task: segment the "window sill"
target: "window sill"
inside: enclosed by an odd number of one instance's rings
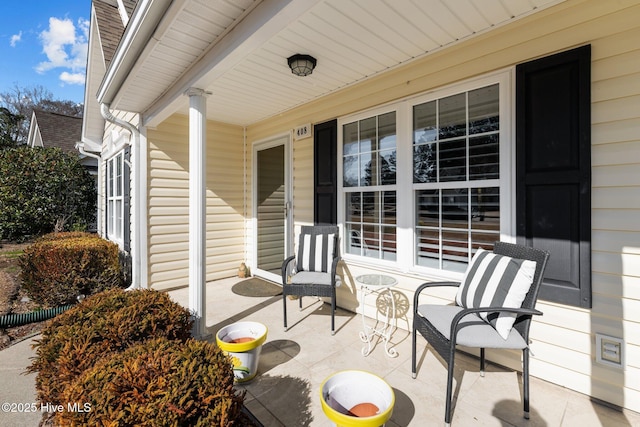
[[[369,269],[378,272],[402,276],[423,281],[459,281],[463,278],[463,273],[445,271],[439,270],[429,269],[422,267],[414,267],[407,269],[403,269],[394,264],[390,261],[362,257],[346,254],[342,256],[343,262],[350,266]]]

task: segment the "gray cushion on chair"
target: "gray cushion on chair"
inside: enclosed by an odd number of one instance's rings
[[[324,285],[331,286],[331,275],[328,273],[316,272],[304,271],[300,271],[294,275],[291,279],[291,284],[314,285]]]
[[[459,324],[463,325],[457,335],[457,344],[471,347],[521,349],[525,348],[527,345],[521,335],[514,329],[511,330],[506,340],[502,338],[494,328],[494,327],[484,321],[478,316],[472,313],[464,317]],[[450,340],[451,323],[455,315],[464,309],[458,306],[448,305],[433,305],[427,304],[418,306],[418,313],[425,318],[444,336]]]

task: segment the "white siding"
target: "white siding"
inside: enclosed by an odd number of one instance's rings
[[[297,225],[312,225],[314,221],[314,208],[313,204],[314,184],[314,179],[313,142],[313,138],[308,138],[294,142],[293,163],[293,200],[294,220]]]
[[[174,115],[148,133],[149,183],[148,205],[149,209],[149,284],[155,289],[168,289],[188,285],[188,202],[188,116]],[[210,281],[235,275],[240,263],[244,261],[245,234],[244,230],[243,141],[243,128],[208,121],[207,126],[207,257],[206,280]]]
[[[639,1],[605,2],[597,0],[572,0],[434,54],[409,65],[309,103],[286,114],[247,128],[249,140],[257,140],[292,129],[307,122],[318,123],[493,71],[512,67],[519,63],[589,43],[592,47],[592,266],[593,309],[582,309],[541,301],[537,306],[545,315],[535,319],[532,329],[532,375],[635,411],[640,411],[640,269],[640,114],[640,7]],[[313,140],[294,142],[294,218],[297,226],[313,222]],[[626,365],[622,371],[595,363],[595,332],[624,338],[626,346]],[[344,266],[346,284],[339,291],[338,304],[349,309],[357,309],[356,289],[349,278],[376,268],[372,265],[361,266],[350,263]],[[391,271],[399,280],[398,290],[404,292],[411,302],[416,284],[430,278],[410,276]],[[515,368],[519,367],[519,354],[489,353],[497,362]],[[409,325],[410,319],[402,319],[398,326]],[[438,294],[424,299],[438,301]],[[365,310],[373,313],[373,305]]]

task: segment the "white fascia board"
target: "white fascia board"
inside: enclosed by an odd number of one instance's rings
[[[87,58],[86,74],[84,94],[84,103],[83,118],[87,113],[87,99],[90,99],[96,95],[91,92],[91,82],[94,78],[99,79],[98,74],[94,75],[96,66],[92,60],[94,50],[100,50],[101,55],[102,53],[101,49],[102,45],[101,42],[97,40],[100,36],[97,30],[97,19],[93,2],[91,5],[89,34]],[[104,69],[104,61],[101,68]]]
[[[127,26],[112,60],[98,91],[97,98],[99,103],[111,104],[129,74],[131,69],[137,61],[143,59],[142,53],[148,45],[172,3],[184,3],[184,1],[160,0],[141,0]],[[156,39],[152,44],[158,43]]]
[[[213,45],[169,90],[146,110],[142,114],[142,126],[156,126],[173,113],[179,106],[184,104],[183,94],[190,88],[195,87],[204,89],[214,81],[222,76],[250,54],[299,18],[322,0],[264,0],[234,27],[230,28],[220,41]]]
[[[36,138],[38,134],[39,136],[39,129],[35,115],[35,111],[32,111],[32,114],[29,129],[27,143],[27,145],[31,147],[35,147],[36,145]],[[41,141],[41,136],[40,139]]]
[[[86,138],[82,138],[81,142],[84,146],[85,150],[90,152],[99,153],[102,151],[102,141],[96,141]]]
[[[98,102],[96,98],[96,90],[105,75],[105,66],[99,32],[97,30],[97,19],[95,13],[95,9],[92,3],[91,12],[91,18],[89,44],[88,48],[85,87],[83,116],[81,138],[84,142],[86,140],[101,139],[104,126],[104,120],[100,115]]]

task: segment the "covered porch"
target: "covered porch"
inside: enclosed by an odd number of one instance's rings
[[[442,425],[444,415],[446,367],[434,352],[430,350],[423,339],[418,339],[418,377],[412,380],[410,367],[411,349],[410,332],[403,328],[394,331],[391,340],[399,354],[394,359],[387,356],[380,342],[366,358],[361,353],[363,344],[358,337],[363,324],[359,314],[341,309],[336,312],[336,333],[333,337],[328,329],[330,307],[312,297],[303,297],[303,311],[298,310],[298,301],[287,300],[289,312],[289,332],[284,332],[282,324],[282,296],[248,297],[234,293],[233,286],[245,279],[229,278],[207,283],[206,293],[206,327],[214,342],[216,331],[230,323],[246,320],[261,322],[268,327],[268,335],[260,357],[257,377],[251,382],[238,387],[247,391],[246,405],[265,426],[333,426],[321,409],[319,390],[324,379],[335,372],[351,369],[365,370],[381,377],[394,389],[396,404],[388,426],[395,427]],[[627,410],[622,411],[598,402],[590,397],[534,377],[531,378],[531,420],[525,420],[522,416],[520,376],[517,372],[489,363],[485,378],[480,377],[477,360],[470,355],[457,358],[459,368],[455,375],[455,406],[452,424],[460,426],[480,425],[487,426],[606,426],[610,427],[640,425],[640,414]],[[188,288],[169,291],[175,301],[188,307]],[[399,326],[406,326],[401,318]]]
[[[352,278],[370,271],[392,274],[407,297],[425,280],[458,279],[477,243],[518,238],[518,220],[518,187],[517,129],[527,121],[517,117],[518,67],[576,49],[590,48],[588,91],[586,127],[591,137],[581,139],[587,177],[580,186],[593,200],[582,205],[584,252],[556,251],[574,256],[573,269],[554,256],[555,274],[585,279],[584,296],[566,287],[574,300],[544,299],[537,306],[544,314],[532,328],[532,417],[545,425],[580,424],[615,425],[585,397],[576,405],[556,388],[540,391],[547,381],[639,412],[639,375],[640,231],[638,227],[638,77],[640,1],[601,2],[596,0],[464,1],[427,1],[255,0],[205,2],[201,0],[139,0],[111,62],[102,63],[102,50],[89,66],[85,120],[86,140],[102,147],[102,234],[130,249],[135,287],[168,290],[198,318],[195,336],[212,338],[224,322],[256,316],[271,329],[262,376],[248,387],[260,418],[275,415],[282,425],[321,425],[326,422],[319,406],[317,388],[329,369],[363,367],[389,380],[402,398],[391,425],[425,425],[442,420],[446,369],[427,351],[416,380],[410,380],[408,320],[394,336],[401,356],[388,361],[379,347],[366,359],[360,355],[358,305]],[[323,222],[339,224],[346,286],[339,287],[338,306],[349,311],[338,319],[336,337],[330,337],[327,317],[314,315],[296,324],[297,304],[291,301],[291,332],[282,332],[281,301],[238,298],[230,291],[238,266],[244,261],[254,273],[273,279],[284,257],[293,253],[298,227]],[[495,169],[481,179],[468,178],[466,168],[457,181],[429,182],[428,169],[450,170],[433,160],[431,116],[449,124],[447,116],[427,113],[438,104],[480,93],[491,108],[461,107],[462,127],[467,128],[467,116],[488,117],[498,128],[481,132],[486,141],[501,141],[487,162]],[[501,425],[521,424],[518,382],[490,383],[466,373],[456,393],[459,403],[453,420]],[[328,206],[315,176],[321,165],[333,166],[332,198],[336,219],[318,221],[317,206]],[[597,363],[597,335],[624,340],[626,357],[614,366]],[[125,206],[123,194],[109,191],[107,170],[129,167],[129,210],[110,210],[109,206]],[[305,387],[286,394],[301,395],[302,422],[291,422],[279,410],[289,410],[280,389],[299,381]],[[310,54],[318,61],[313,75],[293,76],[286,60],[295,53]],[[261,236],[261,221],[270,225],[274,215],[281,233],[266,233],[280,243],[277,254]],[[396,177],[372,175],[378,157],[395,166]],[[555,196],[556,206],[540,196],[541,213],[572,212]],[[518,364],[517,354],[495,360],[510,367]],[[546,84],[550,98],[539,106],[554,105],[555,85]],[[120,2],[94,0],[98,12]],[[315,130],[332,125],[328,144]],[[375,225],[360,209],[360,203],[376,215]],[[429,299],[450,302],[450,295],[432,294]],[[574,148],[556,157],[574,160]],[[462,242],[463,260],[451,253]],[[495,417],[505,406],[512,418]],[[380,236],[379,245],[369,251],[373,236]],[[449,243],[436,247],[439,232]],[[362,151],[347,151],[361,140]],[[445,143],[458,138],[441,132]],[[465,164],[473,163],[465,148],[463,156]],[[574,247],[583,240],[563,238]],[[436,211],[447,221],[436,225]],[[462,214],[464,227],[452,226]],[[272,150],[277,150],[279,162],[272,161]],[[414,177],[415,164],[424,175]],[[331,145],[335,151],[316,151]],[[635,424],[620,417],[623,426]],[[368,143],[381,140],[378,149]],[[368,315],[376,306],[365,306]]]

